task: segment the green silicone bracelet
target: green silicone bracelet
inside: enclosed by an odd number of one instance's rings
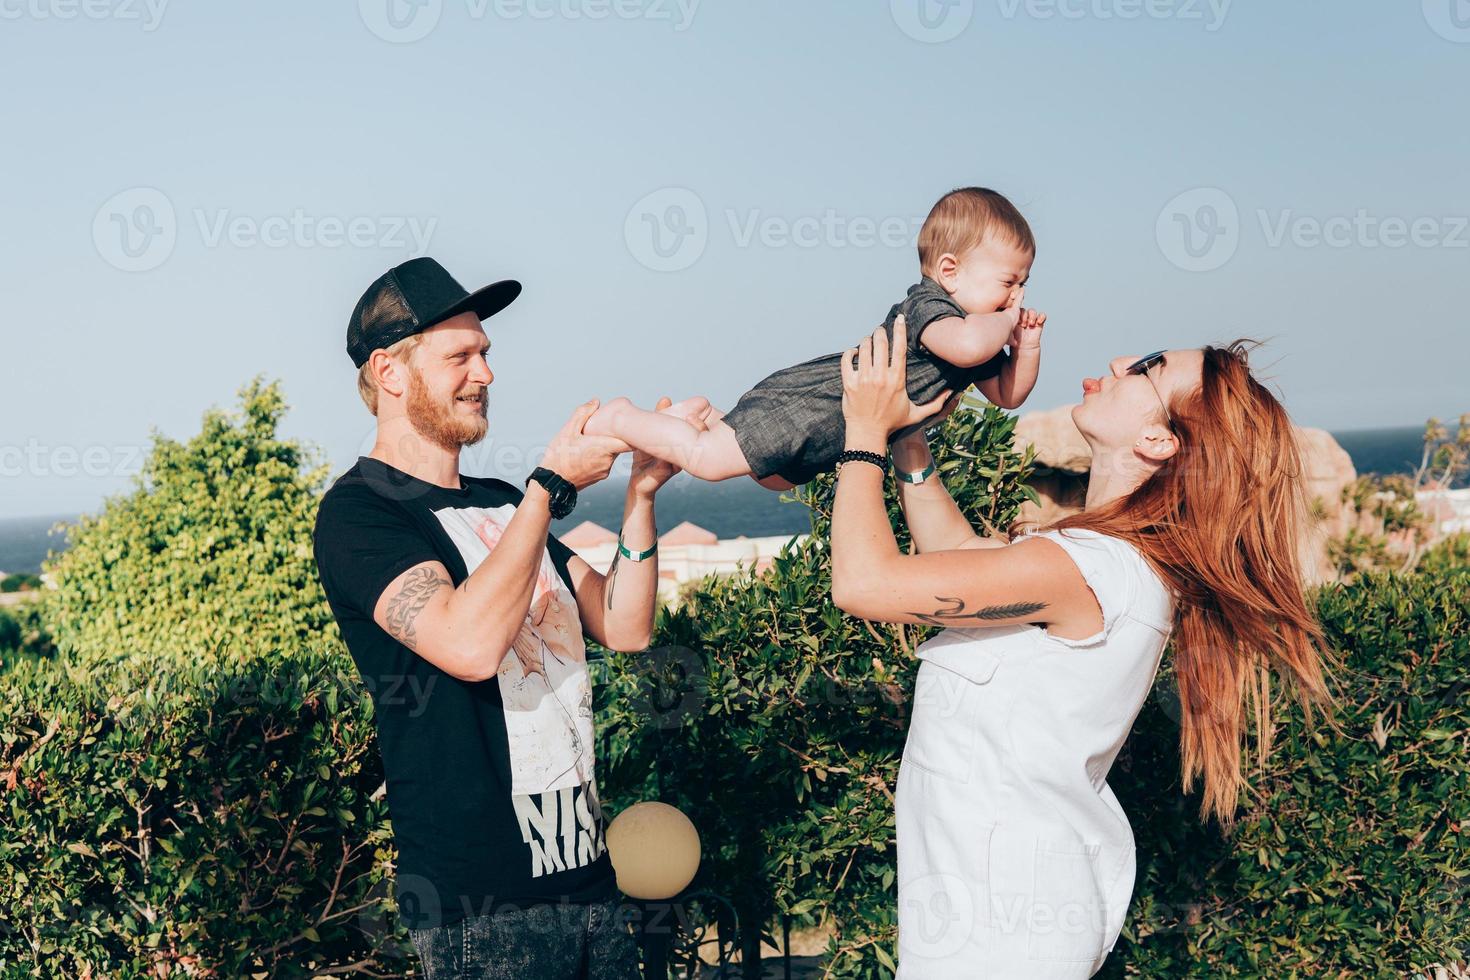
[[[628,550],[624,545],[620,534],[618,541],[618,550],[621,555],[635,562],[641,562],[654,555],[657,549],[657,540],[654,545],[645,551],[636,554]]]
[[[916,485],[921,484],[931,475],[936,471],[936,465],[932,458],[930,462],[922,471],[912,472],[898,470],[895,465],[895,472],[898,479],[904,482]]]

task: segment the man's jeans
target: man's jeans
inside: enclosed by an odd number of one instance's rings
[[[600,903],[540,905],[470,917],[452,925],[408,931],[429,980],[625,980],[640,980],[639,955],[635,940],[627,928],[617,900]]]

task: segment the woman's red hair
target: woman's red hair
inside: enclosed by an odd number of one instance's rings
[[[1129,495],[1053,523],[1054,528],[1089,528],[1135,544],[1176,597],[1171,647],[1181,711],[1181,759],[1184,792],[1203,775],[1202,818],[1214,813],[1228,832],[1233,823],[1240,789],[1246,784],[1241,765],[1241,750],[1247,718],[1254,713],[1258,765],[1263,765],[1270,751],[1272,735],[1270,669],[1288,680],[1311,725],[1313,705],[1334,706],[1326,679],[1337,665],[1306,598],[1298,554],[1300,525],[1306,517],[1300,452],[1289,418],[1278,400],[1252,376],[1247,359],[1247,340],[1222,347],[1205,347],[1200,388],[1174,399],[1168,409],[1180,449]]]

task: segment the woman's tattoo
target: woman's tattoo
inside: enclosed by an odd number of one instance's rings
[[[611,611],[613,604],[613,597],[617,573],[622,552],[618,551],[615,554],[608,572],[606,576],[606,588],[607,608]]]
[[[452,582],[430,568],[419,568],[410,572],[397,594],[390,599],[386,612],[388,632],[405,645],[413,648],[416,641],[416,618],[442,586],[452,586]]]
[[[913,611],[909,614],[931,625],[950,625],[959,620],[991,621],[1027,617],[1045,608],[1047,604],[1043,602],[1021,602],[1001,605],[983,606],[976,609],[967,609],[963,598],[936,596],[935,599],[950,604],[938,608],[931,613]]]

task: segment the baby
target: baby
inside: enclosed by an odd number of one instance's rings
[[[905,316],[908,341],[906,380],[911,402],[924,405],[949,389],[956,397],[974,383],[990,402],[1011,410],[1022,404],[1037,380],[1045,314],[1020,306],[1035,251],[1034,237],[1022,214],[1004,197],[993,190],[972,187],[954,190],[935,203],[917,238],[922,281],[910,287],[904,300],[892,307],[884,323],[891,343],[895,318]],[[621,396],[600,407],[583,426],[586,434],[613,436],[710,482],[748,474],[767,489],[788,490],[833,467],[845,441],[840,353],[832,353],[774,372],[740,397],[734,407],[723,414],[702,398],[688,399],[660,412],[643,411]],[[932,422],[941,412],[892,434],[891,442]],[[684,419],[692,415],[703,419],[704,432]]]

